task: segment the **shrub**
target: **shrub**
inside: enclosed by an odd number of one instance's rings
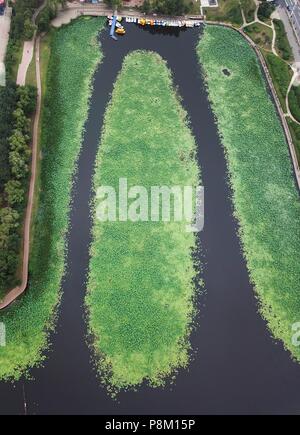
[[[300,122],[300,87],[299,85],[297,86],[292,86],[292,87],[289,94],[289,107],[292,114],[295,119]]]

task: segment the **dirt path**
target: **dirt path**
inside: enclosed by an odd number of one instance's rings
[[[39,55],[40,47],[40,38],[38,37],[36,41],[35,54],[36,71],[37,91],[37,104],[34,122],[32,146],[32,151],[31,174],[28,198],[28,202],[24,227],[24,248],[23,255],[22,278],[22,284],[19,286],[11,290],[4,298],[0,304],[0,310],[5,308],[9,305],[19,296],[25,291],[28,283],[28,269],[30,245],[30,230],[34,196],[35,189],[36,169],[37,157],[38,135],[38,131],[41,108],[41,88],[40,65]]]

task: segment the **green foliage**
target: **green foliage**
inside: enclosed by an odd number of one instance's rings
[[[94,238],[91,248],[90,274],[86,302],[89,314],[89,326],[93,337],[96,356],[102,355],[98,365],[102,378],[106,373],[107,384],[114,389],[137,385],[146,379],[151,385],[163,383],[164,378],[180,367],[184,367],[188,364],[189,335],[193,311],[192,301],[194,293],[192,281],[194,274],[191,250],[195,245],[194,234],[186,232],[186,222],[99,222],[95,215],[93,234]],[[149,191],[151,186],[197,185],[199,174],[194,157],[195,143],[187,124],[186,116],[174,92],[170,73],[161,57],[154,53],[137,51],[127,56],[114,88],[111,102],[107,109],[100,147],[98,154],[94,179],[95,192],[100,185],[114,186],[118,191],[119,177],[127,176],[128,186],[141,185]]]
[[[234,24],[232,25],[241,26],[243,22],[241,10],[241,5],[240,0],[219,0],[218,2],[219,6],[216,8],[209,8],[205,9],[205,13],[207,20],[224,22],[228,22]]]
[[[241,5],[244,12],[245,16],[247,22],[251,22],[254,21],[255,17],[255,12],[256,6],[254,0],[241,0]]]
[[[272,29],[262,24],[258,23],[254,23],[244,28],[245,33],[258,45],[263,48],[267,50],[271,50],[273,34]]]
[[[47,91],[42,117],[42,131],[41,142],[43,157],[41,168],[39,210],[34,223],[36,237],[34,238],[30,261],[30,286],[20,300],[5,313],[0,312],[0,322],[6,323],[7,337],[7,347],[0,347],[0,379],[9,378],[17,379],[29,368],[43,360],[42,352],[47,345],[47,333],[53,326],[54,311],[59,301],[61,280],[64,269],[65,249],[65,237],[68,225],[68,217],[72,179],[78,154],[80,150],[84,123],[87,116],[91,78],[100,59],[99,46],[96,41],[96,34],[105,25],[102,18],[86,20],[78,20],[54,33],[51,58],[47,78]]]
[[[33,17],[35,10],[42,4],[41,0],[17,0],[12,3],[13,13],[11,22],[10,35],[5,58],[6,72],[7,76],[12,80],[16,80],[16,71],[18,62],[20,61],[19,56],[23,46],[23,41],[32,39],[37,26],[33,22]],[[47,6],[41,13],[41,17],[40,19],[41,23],[37,28],[41,31],[48,31],[49,27],[50,21],[56,14],[58,4],[63,4],[66,0],[47,0]]]
[[[115,8],[121,7],[122,5],[122,0],[104,0],[106,4],[110,7]]]
[[[2,103],[8,103],[8,107],[5,107],[6,114],[1,117],[9,123],[0,130],[2,138],[0,142],[3,153],[1,161],[4,173],[2,177],[3,184],[1,185],[0,196],[1,202],[6,206],[10,207],[12,211],[17,213],[18,219],[18,226],[10,228],[7,233],[5,225],[2,225],[0,231],[0,237],[2,237],[1,230],[5,235],[9,249],[5,249],[1,252],[0,271],[0,297],[8,290],[16,284],[16,274],[19,261],[20,244],[21,238],[20,230],[25,200],[25,193],[28,180],[30,149],[30,121],[29,117],[34,109],[36,92],[34,89],[28,87],[16,88],[14,85],[8,84],[8,89],[0,94],[0,102],[2,94]]]
[[[290,90],[289,97],[289,107],[292,114],[295,119],[300,122],[300,87],[299,85],[297,86],[292,86]]]
[[[295,146],[297,157],[300,166],[300,126],[289,118],[287,118],[288,123],[294,146]]]
[[[179,16],[184,15],[190,12],[192,12],[193,8],[193,3],[185,0],[146,0],[141,8],[143,12],[147,13],[154,12],[159,14],[163,14],[173,16]]]
[[[0,86],[0,197],[3,190],[4,186],[10,177],[9,160],[9,154],[8,139],[12,133],[14,121],[13,113],[17,107],[17,95],[16,86],[13,82],[8,82],[5,88]]]
[[[14,282],[18,260],[18,256],[15,254],[18,250],[19,244],[19,237],[18,232],[20,217],[17,211],[9,207],[5,207],[0,209],[0,286],[0,291],[6,285],[10,282]]]
[[[24,193],[25,193],[21,182],[16,180],[11,180],[6,183],[5,188],[5,193],[7,201],[7,202],[10,206],[14,206],[16,204],[21,204],[24,200]]]
[[[46,7],[41,11],[38,17],[38,31],[41,32],[48,32],[50,29],[50,23],[52,19],[54,19],[57,13],[59,3],[60,4],[64,4],[66,0],[48,0],[47,3]]]
[[[259,6],[258,13],[258,18],[262,21],[263,21],[267,22],[270,18],[271,14],[275,11],[275,5],[271,3],[266,0],[262,0],[262,1]]]
[[[291,69],[288,64],[277,56],[272,53],[267,52],[262,50],[264,56],[274,85],[279,99],[284,112],[286,112],[286,96],[289,84],[292,77],[293,73]]]
[[[268,92],[254,52],[240,35],[229,29],[207,26],[198,48],[199,61],[202,63],[207,81],[210,98],[226,153],[233,192],[235,212],[240,224],[240,235],[251,279],[260,301],[261,314],[267,319],[269,327],[275,337],[281,339],[294,356],[300,360],[300,348],[292,345],[292,324],[299,321],[300,305],[299,285],[300,279],[300,206],[299,195],[294,181],[288,147],[281,124]],[[221,71],[225,66],[232,74],[228,78]]]
[[[289,43],[285,29],[284,24],[281,20],[275,19],[273,21],[275,30],[276,32],[276,49],[278,53],[284,60],[288,61],[292,61],[293,59],[293,53],[291,47]]]

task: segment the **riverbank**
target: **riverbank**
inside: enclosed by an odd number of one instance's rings
[[[91,19],[78,22],[53,34],[51,55],[47,79],[48,85],[42,115],[41,149],[42,157],[41,168],[39,209],[34,222],[35,237],[33,243],[30,261],[30,278],[29,287],[25,295],[6,312],[1,312],[0,321],[5,323],[7,332],[7,346],[0,348],[0,379],[9,377],[17,379],[29,368],[43,360],[43,352],[47,344],[48,332],[52,329],[55,309],[59,303],[61,282],[64,271],[65,239],[68,226],[68,217],[72,180],[81,146],[83,126],[88,112],[88,103],[91,92],[91,81],[95,70],[101,59],[96,37],[103,24],[102,19]],[[76,55],[83,45],[85,49],[80,58]]]
[[[240,235],[250,276],[260,301],[260,309],[274,336],[281,339],[286,347],[296,358],[300,359],[299,348],[292,343],[292,325],[298,321],[300,302],[297,290],[300,276],[299,263],[300,229],[300,206],[298,193],[291,170],[290,158],[282,128],[266,89],[256,57],[250,47],[237,33],[225,28],[208,27],[198,48],[199,59],[206,75],[210,97],[226,153],[233,192],[235,212],[240,224]],[[228,69],[229,75],[225,76],[222,72],[222,68]],[[236,53],[237,47],[240,55],[237,62]],[[259,101],[259,105],[254,102]]]

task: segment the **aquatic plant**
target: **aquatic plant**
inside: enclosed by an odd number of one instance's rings
[[[178,369],[187,365],[189,358],[189,337],[193,314],[193,299],[195,292],[192,280],[195,275],[191,253],[195,245],[195,235],[186,231],[185,222],[100,222],[94,213],[93,242],[91,248],[90,272],[86,300],[90,332],[93,338],[97,366],[102,379],[112,391],[135,386],[145,381],[152,385],[160,385]],[[129,187],[139,185],[148,189],[153,186],[197,185],[199,175],[194,155],[195,143],[188,126],[186,116],[172,87],[171,74],[162,58],[155,53],[137,51],[127,56],[115,85],[111,102],[107,108],[94,177],[94,188],[105,185],[115,187],[118,192],[119,177],[127,177]]]
[[[202,65],[208,87],[209,94],[226,154],[233,193],[235,213],[240,225],[240,236],[250,276],[260,303],[260,310],[274,336],[283,341],[285,345],[296,358],[300,360],[300,347],[293,342],[293,325],[300,321],[300,202],[292,171],[292,167],[287,144],[281,124],[267,90],[265,82],[255,54],[246,41],[236,32],[230,29],[207,26],[198,47],[199,61]],[[220,73],[224,67],[231,72],[230,77]]]
[[[54,314],[60,298],[60,287],[64,270],[65,250],[65,238],[68,225],[68,218],[72,180],[81,146],[83,129],[87,114],[93,74],[101,59],[101,54],[95,37],[104,24],[103,19],[92,19],[88,20],[79,20],[55,32],[52,39],[50,64],[47,74],[47,88],[42,115],[41,149],[42,157],[39,185],[40,190],[39,205],[34,224],[34,239],[32,243],[32,254],[30,264],[30,283],[28,291],[21,299],[5,312],[0,313],[0,321],[6,325],[6,347],[0,347],[0,379],[12,378],[17,379],[29,368],[43,360],[43,352],[47,345],[47,337],[54,324]]]

